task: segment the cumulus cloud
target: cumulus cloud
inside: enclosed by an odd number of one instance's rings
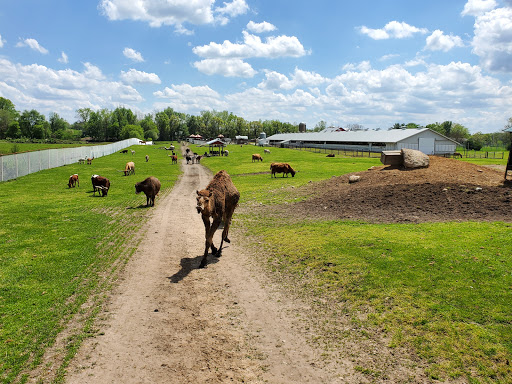
[[[371,65],[369,61],[364,61],[356,64],[354,63],[349,63],[345,64],[342,68],[342,70],[347,71],[367,71],[371,69]]]
[[[217,58],[215,59],[206,59],[194,63],[194,67],[198,69],[199,71],[208,75],[221,75],[225,77],[237,77],[250,78],[254,77],[257,71],[253,69],[251,65],[239,59],[231,59]]]
[[[273,31],[277,29],[274,25],[265,21],[260,23],[256,23],[252,21],[251,21],[247,24],[247,28],[250,32],[257,33],[262,33],[269,32]]]
[[[480,57],[481,65],[486,69],[490,71],[503,72],[512,72],[512,8],[498,8],[477,17],[474,26],[474,37],[472,42],[473,52]]]
[[[159,76],[153,73],[148,73],[140,71],[134,69],[130,69],[127,72],[121,71],[120,79],[125,83],[132,84],[161,84],[161,80],[160,80]]]
[[[274,71],[266,71],[266,76],[265,80],[258,84],[258,88],[262,89],[275,90],[281,89],[284,90],[290,90],[302,86],[315,87],[324,83],[328,80],[315,72],[304,71],[296,68],[295,69],[294,73],[289,77]]]
[[[425,49],[435,51],[442,51],[446,52],[450,50],[455,47],[463,47],[464,45],[461,38],[458,36],[449,35],[445,35],[442,30],[435,30],[431,35],[427,37]]]
[[[232,18],[242,14],[246,13],[249,8],[244,0],[234,0],[228,3],[225,1],[221,7],[214,8],[215,1],[211,0],[170,0],[166,1],[156,0],[135,1],[127,0],[101,0],[98,8],[102,14],[111,20],[132,20],[146,22],[153,27],[160,27],[163,25],[171,25],[176,27],[176,32],[180,33],[184,32],[190,34],[191,32],[182,25],[188,23],[194,25],[201,25],[217,23],[226,24]]]
[[[120,104],[137,103],[143,100],[140,94],[132,86],[106,80],[100,69],[89,63],[85,63],[83,71],[65,70],[54,70],[41,65],[34,64],[30,65],[15,64],[5,59],[0,58],[0,95],[9,99],[15,104],[18,110],[33,109],[36,105],[38,111],[45,114],[56,111],[62,116],[70,121],[74,119],[76,109],[87,107],[95,109],[106,108],[115,108]]]
[[[415,34],[419,33],[422,34],[426,34],[429,30],[425,28],[418,28],[410,25],[404,22],[390,21],[392,22],[387,23],[384,28],[380,29],[372,29],[365,26],[359,27],[359,31],[363,34],[367,35],[371,38],[377,40],[395,38],[399,39],[411,37]]]
[[[221,110],[228,109],[228,105],[220,94],[212,89],[208,86],[192,86],[188,84],[183,84],[179,85],[171,85],[171,88],[167,87],[162,91],[158,91],[153,93],[154,96],[165,101],[154,103],[153,107],[157,109],[164,109],[170,106],[174,109],[188,113],[198,114],[201,110]]]
[[[144,58],[143,58],[141,53],[134,50],[135,49],[129,48],[125,48],[123,51],[123,55],[133,61],[138,62],[144,62]]]
[[[27,39],[19,41],[16,45],[16,47],[28,47],[42,54],[47,54],[50,52],[49,51],[40,45],[37,40],[30,38]]]
[[[4,38],[3,40],[0,34],[0,48],[2,48],[4,46],[5,42]]]
[[[67,64],[69,60],[68,61],[68,57],[66,53],[62,52],[61,53],[61,57],[58,59],[57,59],[60,63]]]
[[[462,16],[470,15],[473,16],[478,16],[487,12],[495,8],[497,4],[495,0],[468,0],[464,7],[463,11],[461,13]]]
[[[300,57],[306,55],[306,51],[298,39],[294,36],[273,36],[269,37],[263,42],[259,36],[253,35],[243,30],[244,43],[233,43],[227,40],[220,44],[212,42],[207,45],[194,47],[193,52],[197,55],[204,58],[237,58],[241,59],[259,57],[273,58],[282,57]]]

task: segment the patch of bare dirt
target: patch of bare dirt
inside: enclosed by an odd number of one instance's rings
[[[370,170],[332,178],[326,181],[307,186],[298,192],[314,196],[304,201],[294,204],[291,210],[289,205],[278,209],[281,215],[287,212],[291,215],[305,218],[362,220],[372,222],[433,222],[456,221],[510,221],[512,217],[510,210],[512,201],[512,188],[504,183],[504,173],[498,170],[461,161],[431,156],[429,168],[410,170],[393,167],[374,167]],[[360,175],[360,182],[349,184],[349,175]]]

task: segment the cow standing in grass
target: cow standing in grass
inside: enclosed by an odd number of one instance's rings
[[[263,161],[263,159],[260,154],[253,154],[252,157],[252,162]]]
[[[93,175],[91,178],[92,183],[93,187],[93,196],[97,192],[101,191],[102,195],[103,196],[107,196],[110,187],[110,183],[109,179],[106,178],[98,175]]]
[[[75,187],[76,184],[79,188],[79,179],[78,174],[74,174],[69,177],[68,188]]]
[[[206,266],[208,252],[210,248],[214,256],[221,257],[223,242],[225,241],[229,243],[228,234],[232,216],[240,198],[240,194],[226,171],[222,170],[215,175],[213,179],[206,188],[200,191],[196,191],[197,195],[197,212],[201,214],[205,229],[205,249],[200,268]],[[213,237],[222,220],[224,224],[219,250],[213,244]],[[212,222],[209,221],[211,216]]]
[[[126,176],[127,176],[131,174],[135,174],[135,171],[134,162],[127,162],[125,167],[124,174]]]
[[[283,173],[283,178],[286,173],[286,177],[288,177],[288,173],[291,173],[293,178],[295,175],[296,171],[287,163],[272,163],[270,167],[271,173],[271,177],[276,177],[275,174],[278,173]]]
[[[144,181],[136,183],[135,186],[136,194],[139,194],[140,192],[144,192],[147,198],[147,202],[146,207],[154,206],[155,198],[159,192],[161,185],[160,180],[152,176],[145,179]]]

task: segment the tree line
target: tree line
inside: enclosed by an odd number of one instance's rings
[[[178,112],[170,108],[140,117],[128,108],[120,107],[113,110],[103,109],[95,111],[90,108],[81,108],[76,111],[77,121],[71,124],[54,112],[47,117],[35,110],[17,111],[14,104],[8,99],[0,97],[0,139],[37,139],[78,140],[83,137],[89,137],[94,141],[116,141],[134,137],[145,140],[153,140],[168,141],[181,139],[193,134],[198,134],[205,138],[215,138],[222,134],[225,137],[246,136],[250,139],[257,138],[262,131],[269,136],[279,133],[289,133],[298,132],[298,125],[276,120],[268,120],[248,121],[228,111],[203,111],[197,116]],[[483,147],[501,147],[511,149],[511,134],[504,132],[470,134],[469,130],[461,124],[445,121],[429,124],[425,126],[464,145],[465,148],[479,150]],[[390,129],[410,129],[421,127],[415,123],[395,123]],[[360,124],[348,124],[344,129],[353,130],[369,130]],[[320,131],[328,127],[325,121],[319,121],[312,131]],[[512,118],[509,118],[505,128],[512,128]]]
[[[82,137],[89,137],[94,141],[116,141],[134,137],[145,140],[157,140],[166,141],[182,139],[192,134],[198,134],[206,138],[215,138],[222,134],[225,137],[246,136],[250,139],[257,138],[261,132],[265,132],[268,136],[278,133],[285,133],[298,132],[298,124],[293,124],[276,120],[254,121],[248,121],[227,111],[202,111],[198,116],[177,112],[171,108],[141,117],[137,116],[130,108],[120,107],[113,110],[103,109],[95,111],[90,108],[81,108],[76,111],[77,121],[71,124],[56,113],[51,113],[48,119],[42,114],[35,110],[18,112],[12,102],[8,99],[0,97],[0,139],[47,139],[78,140]]]

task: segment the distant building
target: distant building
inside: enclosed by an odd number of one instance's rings
[[[250,141],[249,140],[248,136],[235,136],[235,143],[238,144],[246,144]]]
[[[270,145],[286,147],[311,147],[324,148],[336,150],[361,150],[375,152],[379,152],[391,150],[399,150],[403,148],[413,149],[421,151],[426,154],[437,154],[454,153],[459,143],[434,131],[427,128],[419,128],[417,129],[396,129],[385,131],[367,130],[369,131],[335,131],[325,130],[321,132],[295,133],[278,134],[271,136],[267,139]]]
[[[306,132],[306,124],[304,123],[300,123],[299,126],[299,132]]]

